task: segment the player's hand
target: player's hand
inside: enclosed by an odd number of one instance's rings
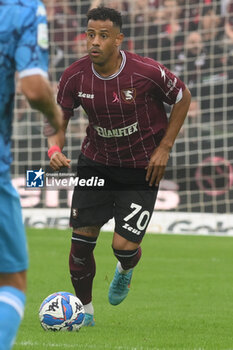
[[[146,168],[147,171],[146,176],[146,181],[150,182],[149,183],[149,186],[154,186],[152,185],[158,186],[160,182],[164,175],[165,170],[169,157],[170,152],[170,148],[163,145],[159,145],[152,154],[148,165]]]
[[[70,164],[71,160],[67,158],[66,157],[63,153],[59,152],[54,152],[51,157],[50,162],[50,167],[54,170],[56,171],[61,169],[62,167],[66,167],[70,168]]]

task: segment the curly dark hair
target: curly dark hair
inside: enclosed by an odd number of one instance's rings
[[[92,19],[93,20],[97,21],[98,20],[104,21],[109,20],[114,23],[113,24],[113,25],[120,28],[121,31],[122,25],[122,17],[121,13],[116,10],[115,9],[102,6],[99,6],[99,7],[89,10],[87,14],[87,22]]]

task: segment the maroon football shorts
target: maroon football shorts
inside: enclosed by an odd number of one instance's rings
[[[90,226],[101,226],[108,222],[111,218],[115,218],[115,232],[132,242],[140,242],[144,236],[152,214],[153,213],[158,190],[158,187],[149,187],[145,179],[146,173],[145,169],[137,169],[113,167],[108,167],[92,161],[81,154],[79,158],[77,174],[80,183],[74,189],[70,219],[70,226],[76,228]]]

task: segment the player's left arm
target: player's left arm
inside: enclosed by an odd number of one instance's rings
[[[150,161],[147,168],[146,179],[151,187],[154,183],[157,187],[164,175],[165,169],[169,158],[170,152],[177,136],[183,124],[187,114],[191,100],[191,96],[190,92],[186,86],[182,93],[182,98],[178,103],[174,104],[171,112],[167,129],[165,134],[158,147],[154,151],[151,156]]]

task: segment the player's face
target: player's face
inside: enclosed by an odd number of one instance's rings
[[[108,63],[114,56],[118,51],[118,47],[119,47],[123,39],[123,35],[120,31],[119,28],[114,26],[110,20],[103,21],[97,20],[98,21],[89,20],[87,30],[87,47],[88,53],[91,59],[94,64],[102,66]]]

